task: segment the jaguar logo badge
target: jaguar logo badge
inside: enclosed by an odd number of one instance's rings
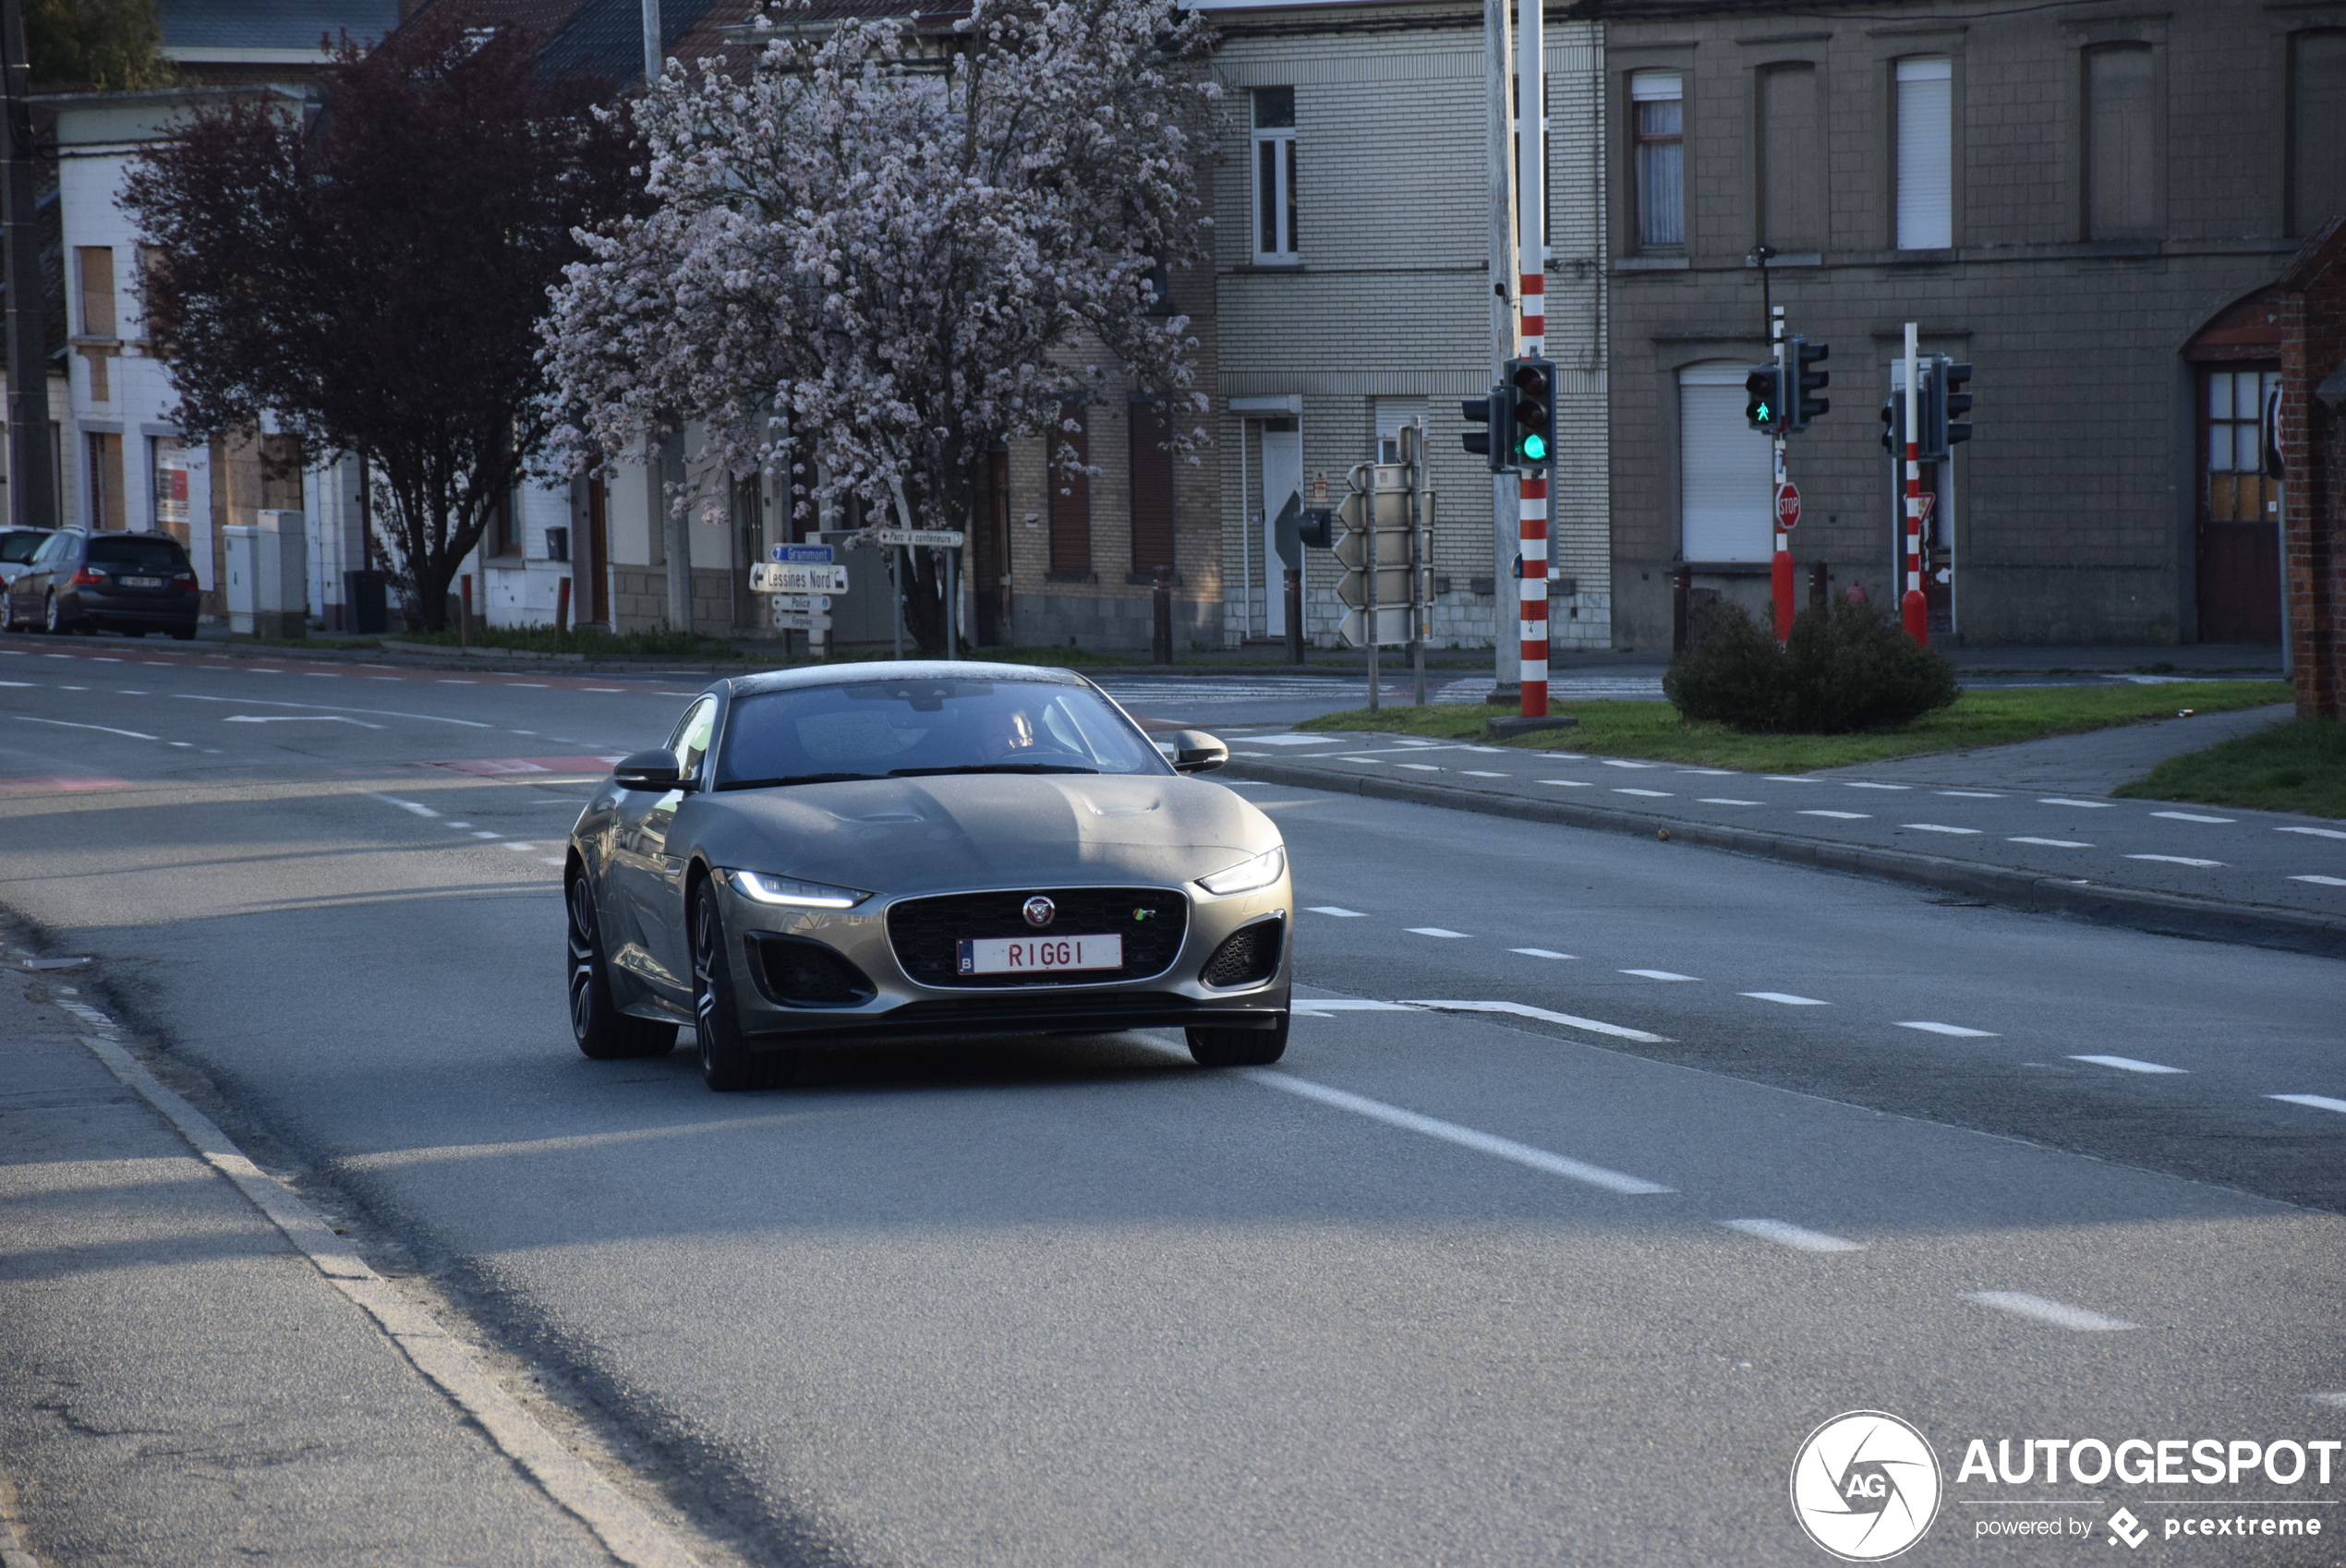
[[[1056,918],[1056,904],[1048,897],[1037,895],[1027,899],[1022,906],[1022,912],[1025,921],[1031,927],[1038,929],[1048,927]]]

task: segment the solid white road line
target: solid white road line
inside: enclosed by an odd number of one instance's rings
[[[1900,826],[1908,829],[1952,835],[1977,836],[1981,830],[1964,827],[1925,823],[1912,823]]]
[[[2008,1291],[1965,1292],[1964,1298],[2013,1314],[2078,1332],[2111,1332],[2132,1330],[2137,1326],[2128,1321],[2026,1293]]]
[[[1925,1020],[1899,1020],[1895,1026],[1954,1038],[1997,1038],[1993,1032],[1941,1022]]]
[[[1517,954],[1546,959],[1558,960],[1573,959],[1575,956],[1568,954],[1538,947],[1521,947],[1508,949]]]
[[[1801,810],[1797,814],[1811,815],[1840,820],[1863,820],[1869,819],[1869,814],[1832,810],[1815,809]]]
[[[2122,1056],[2104,1055],[2073,1055],[2068,1058],[2126,1071],[2146,1074],[2183,1074],[2188,1070]]]
[[[1448,929],[1431,926],[1406,928],[1412,934],[1441,939],[1466,939],[1469,935]]]
[[[1636,968],[1626,968],[1617,971],[1626,974],[1663,982],[1696,982],[1699,978],[1656,969]]]
[[[1699,803],[1706,803],[1736,806],[1757,806],[1763,803],[1760,802],[1728,798],[1701,798]]]
[[[2346,1114],[2346,1101],[2323,1095],[2301,1093],[2267,1094],[2267,1098],[2308,1107]]]
[[[2346,878],[2307,874],[2293,874],[2289,879],[2319,886],[2346,887]]]
[[[2235,822],[2234,818],[2177,811],[2157,811],[2150,814],[2154,817],[2205,824],[2228,824]]]
[[[1513,1001],[1407,999],[1406,1006],[1431,1010],[1493,1013],[1522,1017],[1644,1043],[1672,1043],[1669,1038],[1635,1029],[1561,1013]]]
[[[1255,1081],[1401,1128],[1441,1140],[1550,1174],[1625,1195],[1650,1195],[1672,1192],[1668,1187],[1558,1154],[1272,1069],[1244,1069]]]
[[[2038,803],[2089,809],[2112,809],[2117,802],[2103,801],[2088,801],[2062,797],[2038,798]]]
[[[2346,831],[2302,826],[2279,826],[2275,831],[2346,840]]]
[[[2174,863],[2201,868],[2213,868],[2224,866],[2226,862],[2206,859],[2162,854],[2136,853],[2124,856],[2129,860]]]
[[[2055,847],[2074,849],[2094,847],[2090,844],[2080,841],[2063,840],[2045,838],[2023,836],[2011,838],[2006,841],[2050,847]]]
[[[1863,1244],[1771,1218],[1746,1218],[1718,1221],[1720,1224],[1741,1233],[1804,1251],[1835,1252],[1863,1249]]]
[[[1753,991],[1739,993],[1745,996],[1791,1006],[1826,1006],[1830,1004],[1820,1000],[1785,993],[1768,991]]]
[[[416,1368],[480,1427],[492,1443],[561,1505],[581,1518],[617,1560],[635,1568],[698,1568],[698,1561],[668,1531],[535,1418],[502,1385],[462,1338],[450,1334],[431,1314],[372,1270],[308,1202],[252,1162],[210,1118],[163,1085],[115,1040],[83,1036],[82,1043],[119,1080],[170,1121],[201,1159],[229,1180],[333,1286],[367,1313]],[[97,1025],[111,1031],[113,1025],[100,1015]]]
[[[1339,918],[1365,918],[1363,912],[1332,905],[1330,906],[1308,906],[1309,911]]]
[[[103,732],[147,741],[159,740],[156,736],[107,726],[65,721],[27,715],[14,715],[21,721]]]

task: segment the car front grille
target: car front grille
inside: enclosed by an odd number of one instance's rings
[[[891,947],[909,978],[924,985],[982,988],[1094,984],[1147,978],[1167,970],[1179,953],[1186,933],[1188,900],[1178,890],[1149,887],[1081,887],[1077,888],[1030,888],[906,899],[889,907],[887,921]],[[1043,935],[1114,935],[1122,937],[1124,962],[1120,969],[1072,971],[1056,974],[962,975],[958,972],[959,943],[965,939],[1036,936]],[[1039,892],[1057,906],[1056,919],[1043,931],[1028,925],[1021,911],[1026,901]]]

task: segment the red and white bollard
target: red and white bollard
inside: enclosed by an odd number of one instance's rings
[[[1908,322],[1905,329],[1905,589],[1901,600],[1901,616],[1905,633],[1918,645],[1928,646],[1928,609],[1923,589],[1918,407],[1918,335],[1917,323]]]

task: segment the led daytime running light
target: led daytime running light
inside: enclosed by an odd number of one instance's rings
[[[739,888],[753,900],[763,904],[791,908],[835,910],[852,909],[871,897],[870,892],[746,871],[730,873]]]
[[[1277,880],[1286,871],[1284,847],[1280,846],[1224,871],[1200,879],[1199,885],[1209,892],[1217,895],[1230,895],[1263,887]]]

